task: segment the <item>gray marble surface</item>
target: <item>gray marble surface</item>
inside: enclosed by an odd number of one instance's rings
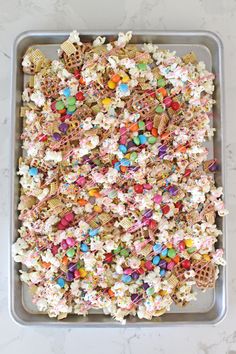
[[[172,0],[63,0],[0,0],[0,80],[1,84],[0,97],[0,140],[1,144],[0,157],[0,224],[1,236],[0,259],[0,354],[7,354],[23,353],[28,354],[48,354],[52,353],[61,354],[66,354],[71,352],[105,354],[111,352],[115,354],[138,354],[144,352],[166,354],[172,353],[209,354],[236,354],[236,259],[235,255],[236,245],[236,219],[234,215],[236,211],[236,120],[234,111],[236,88],[236,1],[230,0]],[[32,29],[55,29],[59,30],[82,29],[153,29],[164,30],[168,29],[189,30],[199,29],[216,31],[224,42],[225,65],[226,113],[224,118],[226,122],[226,147],[228,182],[227,208],[231,211],[228,217],[228,241],[229,309],[226,317],[223,322],[216,326],[200,327],[193,327],[140,329],[72,329],[24,328],[12,322],[8,312],[8,269],[9,211],[9,196],[8,185],[10,172],[9,165],[10,133],[9,129],[10,115],[10,78],[11,48],[13,39],[19,32]]]

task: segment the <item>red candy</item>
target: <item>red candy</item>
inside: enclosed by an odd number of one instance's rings
[[[190,169],[186,169],[184,175],[184,177],[188,177],[192,172],[192,170]]]
[[[145,268],[150,271],[153,270],[154,266],[153,268],[153,265],[151,261],[146,261],[145,264]]]
[[[67,227],[69,223],[68,222],[65,218],[62,218],[60,222],[63,226]]]
[[[105,256],[105,262],[107,263],[111,263],[113,259],[113,257],[112,253],[107,253]]]
[[[181,252],[185,250],[185,242],[184,241],[180,241],[178,245],[178,247]]]
[[[44,142],[47,141],[47,135],[43,134],[39,136],[39,140],[40,142]]]
[[[80,76],[80,71],[77,69],[74,70],[74,75],[76,79],[80,79],[81,75]]]
[[[83,92],[79,91],[76,95],[77,96],[75,96],[78,101],[83,101],[85,98]]]
[[[157,222],[155,220],[151,219],[148,226],[149,226],[149,229],[154,230],[157,228]]]
[[[167,205],[165,205],[161,207],[161,209],[163,213],[164,214],[168,214],[169,210],[170,212],[170,207]]]
[[[135,192],[139,194],[143,193],[143,189],[144,189],[143,185],[139,184],[135,184],[134,187]]]
[[[191,264],[189,260],[187,259],[186,259],[181,262],[181,263],[183,267],[187,270],[189,270],[191,266]]]
[[[155,92],[152,90],[147,90],[145,91],[150,97],[155,98],[156,96]]]
[[[145,273],[144,269],[143,268],[139,268],[138,270],[137,268],[137,273],[141,275]]]
[[[58,230],[65,230],[66,228],[66,226],[65,226],[61,223],[60,222],[57,226]]]
[[[180,109],[180,104],[178,102],[174,101],[171,103],[171,108],[176,111]]]
[[[58,111],[56,109],[56,101],[54,101],[53,103],[52,101],[51,108],[53,112],[54,112]]]
[[[74,272],[74,276],[77,280],[80,276],[80,274],[79,270],[75,270]]]
[[[177,201],[175,204],[175,208],[179,209],[179,211],[181,211],[183,207],[183,205],[181,201]]]
[[[53,255],[55,256],[58,252],[58,246],[57,245],[53,245],[51,250]]]

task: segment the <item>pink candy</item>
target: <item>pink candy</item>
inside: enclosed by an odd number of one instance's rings
[[[129,275],[131,275],[133,272],[134,271],[130,268],[128,268],[124,270],[124,274]]]
[[[165,97],[167,98],[164,98],[163,102],[166,107],[169,108],[171,106],[172,100],[170,97]]]
[[[69,223],[68,222],[65,218],[62,218],[60,223],[64,226],[67,227]]]
[[[67,245],[71,247],[73,247],[75,245],[75,241],[72,237],[68,237],[66,240]]]
[[[153,265],[151,261],[146,261],[145,264],[145,268],[150,271],[153,269]]]
[[[85,177],[84,176],[80,176],[76,181],[76,184],[82,187],[85,185],[86,181]]]
[[[151,184],[145,184],[143,185],[144,189],[149,190],[151,190],[153,188]]]
[[[151,131],[153,127],[153,125],[152,121],[148,121],[146,124],[146,129],[149,131]]]
[[[175,264],[175,262],[174,261],[170,261],[167,265],[167,269],[170,270],[172,270],[174,268]]]
[[[68,244],[67,244],[66,240],[63,239],[61,243],[61,245],[62,249],[66,250],[68,248]]]
[[[127,136],[126,135],[122,135],[120,139],[120,144],[125,145],[127,144]]]
[[[126,127],[121,127],[120,130],[120,135],[126,134],[127,132],[127,131]]]
[[[72,222],[74,219],[74,213],[73,212],[69,212],[64,215],[64,219],[68,222]]]
[[[156,194],[153,199],[155,203],[160,204],[162,201],[162,196],[158,194]]]

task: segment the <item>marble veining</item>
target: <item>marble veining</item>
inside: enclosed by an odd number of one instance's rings
[[[16,0],[6,1],[0,0],[0,79],[1,84],[0,97],[1,112],[0,117],[0,222],[1,232],[0,267],[0,354],[7,354],[23,353],[28,354],[68,354],[72,352],[95,354],[142,354],[146,352],[153,354],[167,354],[172,353],[179,354],[236,354],[236,328],[235,324],[236,312],[236,258],[234,254],[236,246],[236,137],[235,103],[236,81],[236,33],[235,29],[236,15],[236,0],[181,0],[177,1],[169,0],[85,0]],[[9,228],[9,191],[8,187],[10,173],[9,166],[10,138],[10,86],[11,52],[12,42],[17,34],[26,30],[37,29],[45,29],[68,30],[73,28],[80,29],[108,29],[113,30],[128,29],[191,30],[198,29],[215,31],[221,36],[224,46],[225,69],[226,113],[224,117],[226,121],[226,166],[228,174],[227,181],[227,207],[231,212],[228,218],[228,245],[229,308],[228,313],[224,321],[217,326],[199,327],[160,328],[127,328],[86,329],[24,328],[15,324],[9,316],[8,309],[8,279],[7,270],[9,258],[8,250]]]

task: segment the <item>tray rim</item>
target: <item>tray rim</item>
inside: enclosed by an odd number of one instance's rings
[[[14,241],[14,200],[15,182],[14,148],[15,140],[14,142],[16,114],[15,100],[17,64],[16,66],[17,53],[17,49],[20,43],[25,39],[33,36],[36,40],[41,37],[60,36],[68,36],[71,30],[65,30],[61,31],[55,30],[28,30],[17,35],[13,43],[12,50],[11,92],[10,102],[11,106],[10,114],[11,119],[10,124],[10,132],[11,136],[10,143],[10,164],[11,168],[10,185],[10,231],[9,254],[9,271],[10,273],[8,285],[9,295],[8,307],[10,316],[15,323],[24,326],[49,326],[78,328],[85,327],[112,327],[165,327],[195,325],[214,325],[218,324],[224,320],[228,311],[228,291],[227,287],[228,283],[228,274],[227,267],[221,268],[222,276],[222,287],[224,295],[224,307],[216,317],[210,320],[202,321],[187,320],[175,322],[171,321],[159,322],[129,322],[123,325],[117,322],[74,322],[67,323],[56,320],[52,322],[26,320],[22,318],[16,313],[15,309],[13,285],[14,273],[14,261],[12,255],[12,244]],[[223,44],[219,35],[214,32],[206,30],[177,30],[133,30],[133,36],[181,36],[185,36],[192,37],[201,36],[212,39],[217,46],[219,55],[219,79],[220,85],[219,89],[220,93],[220,109],[221,135],[222,139],[221,143],[222,171],[221,169],[222,184],[224,191],[224,195],[227,195],[226,176],[225,147],[225,119],[222,125],[225,114],[224,95],[225,90],[224,85]],[[112,31],[108,30],[80,30],[80,35],[96,36],[100,35],[109,36],[117,35],[121,30]],[[227,217],[224,217],[222,225],[224,248],[224,257],[227,261]],[[123,28],[121,32],[127,32]]]

